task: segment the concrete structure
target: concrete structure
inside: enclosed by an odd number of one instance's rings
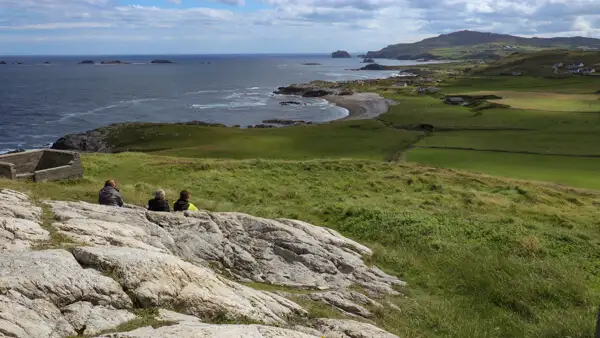
[[[4,155],[0,155],[0,178],[4,178],[14,180],[32,180],[36,182],[51,180],[59,180],[77,178],[83,178],[83,171],[79,153],[59,150],[44,149],[44,150],[31,151]]]

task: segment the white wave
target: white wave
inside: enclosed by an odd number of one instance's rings
[[[155,101],[159,99],[155,98],[147,98],[145,99],[136,99],[120,101],[119,104],[136,104],[144,102]]]
[[[96,108],[85,112],[73,113],[64,114],[58,121],[59,122],[63,122],[71,118],[80,116],[91,115],[105,110],[114,108],[120,105],[118,104],[114,104],[103,107]]]
[[[224,108],[228,108],[229,106],[229,104],[224,104],[218,103],[220,104],[193,104],[189,106],[190,108],[197,109],[205,109]]]
[[[267,105],[266,100],[242,100],[238,101],[235,101],[227,103],[200,104],[193,104],[189,106],[189,108],[196,109],[209,109],[224,108],[232,110],[241,108],[254,107],[263,106]]]
[[[251,88],[247,88],[247,90],[258,90],[262,88],[260,87],[249,87]]]

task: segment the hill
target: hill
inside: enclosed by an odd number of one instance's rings
[[[465,30],[427,39],[414,43],[403,43],[388,46],[378,51],[368,52],[366,56],[370,58],[413,59],[496,59],[516,51],[531,51],[560,48],[567,49],[595,49],[600,48],[600,39],[580,37],[532,38],[527,38],[503,34],[485,33]]]
[[[590,72],[596,72],[596,68],[600,66],[600,52],[590,52],[559,50],[548,50],[530,53],[514,53],[504,58],[473,69],[472,73],[478,75],[505,75],[515,73],[521,73],[522,75],[537,76],[569,75],[575,73],[579,73],[583,75]],[[570,64],[579,66],[569,69]]]

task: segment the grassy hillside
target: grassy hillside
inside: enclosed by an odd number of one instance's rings
[[[524,75],[533,76],[553,76],[557,73],[553,68],[553,64],[563,63],[564,65],[575,64],[582,62],[588,67],[593,68],[600,66],[600,52],[594,51],[587,52],[579,51],[557,50],[547,50],[533,53],[516,53],[508,56],[502,59],[474,69],[473,73],[479,75],[493,75],[510,74],[513,72],[520,72]],[[559,69],[559,74],[563,74],[567,72],[567,68]]]
[[[185,157],[245,159],[251,158],[274,159],[353,158],[370,159],[393,159],[409,145],[417,140],[422,133],[388,128],[374,120],[364,121],[343,121],[325,124],[265,129],[250,129],[206,127],[166,124],[132,124],[121,128],[111,136],[111,142],[117,151],[133,151],[156,152],[160,154]]]
[[[143,205],[158,186],[164,188],[172,200],[180,189],[191,189],[196,205],[213,210],[246,212],[262,216],[295,218],[334,228],[372,247],[376,253],[372,262],[407,281],[406,297],[391,299],[401,310],[377,311],[377,323],[402,337],[590,337],[593,333],[596,306],[600,301],[600,247],[599,192],[579,190],[552,185],[510,180],[416,165],[397,165],[379,161],[351,160],[276,161],[268,160],[209,160],[165,157],[138,153],[123,153],[115,155],[83,155],[86,179],[72,182],[29,184],[0,181],[0,186],[29,192],[38,198],[96,201],[98,189],[107,178],[117,178],[127,202]]]
[[[434,59],[440,58],[449,59],[487,59],[494,60],[507,56],[514,52],[530,52],[560,48],[573,50],[595,48],[600,48],[600,39],[577,37],[551,38],[524,38],[510,35],[476,32],[466,30],[442,35],[413,43],[405,43],[390,45],[380,50],[367,53],[367,57],[372,58],[411,59],[425,58]]]

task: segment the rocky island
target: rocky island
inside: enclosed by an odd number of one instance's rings
[[[150,62],[153,64],[171,64],[175,63],[175,62],[168,60],[164,60],[160,59],[158,60],[154,60]]]
[[[332,53],[332,58],[351,58],[351,55],[346,51],[339,50],[337,51]]]
[[[91,60],[84,60],[80,62],[78,63],[80,64],[95,64],[95,61]]]
[[[129,62],[125,62],[118,60],[109,60],[105,61],[102,61],[101,64],[105,65],[109,65],[126,64],[132,64]]]

